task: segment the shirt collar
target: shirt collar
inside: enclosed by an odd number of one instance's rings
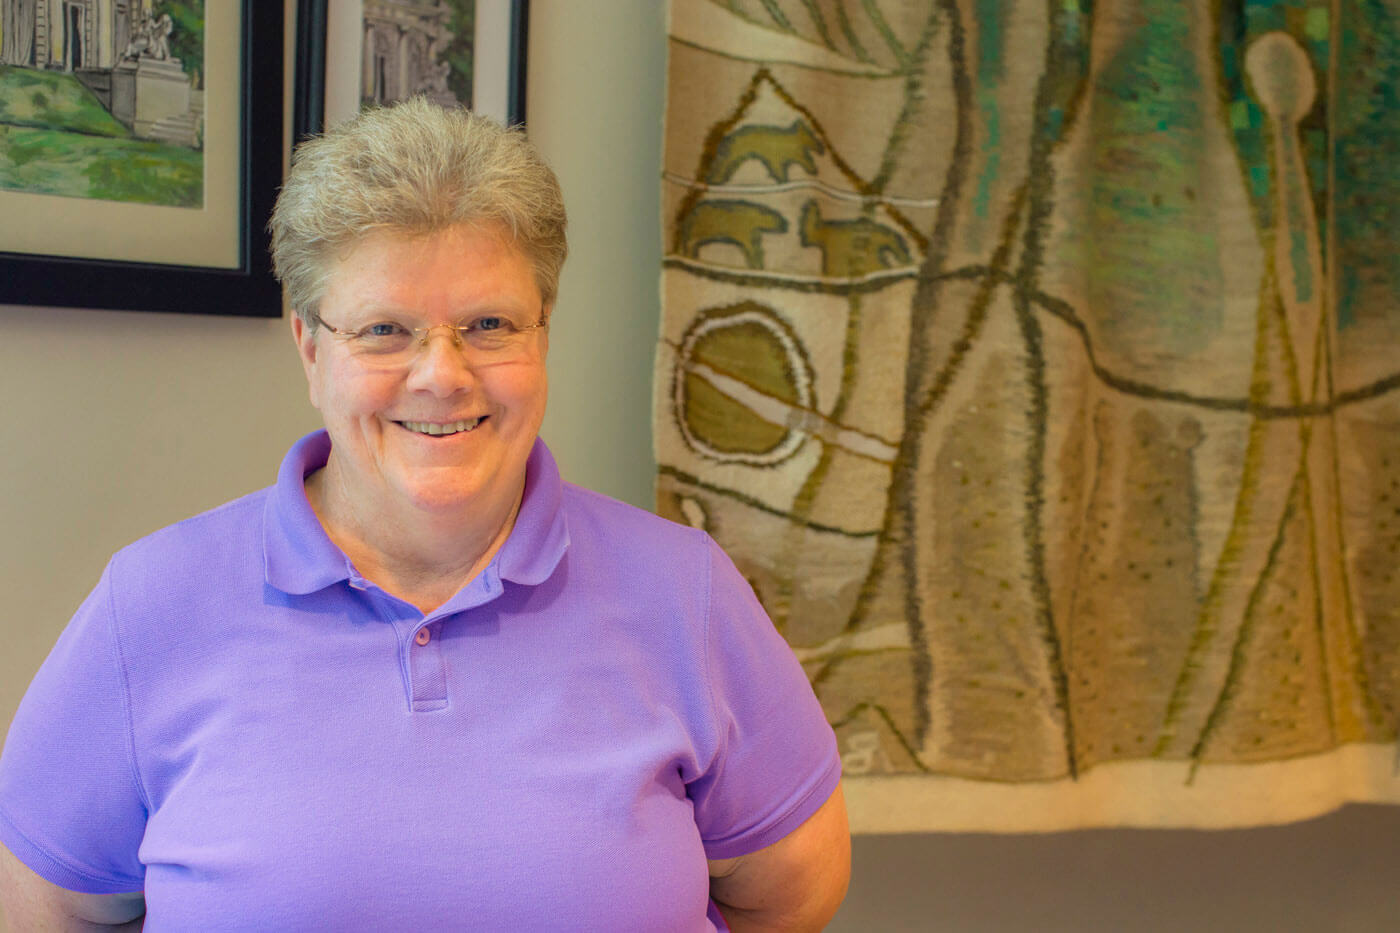
[[[352,567],[343,553],[328,537],[306,498],[304,478],[324,466],[332,445],[324,428],[302,438],[294,444],[282,461],[276,482],[265,501],[263,541],[266,583],[286,593],[297,595],[309,594],[350,577]]]
[[[286,454],[264,508],[264,558],[266,583],[290,595],[305,595],[351,578],[353,568],[341,550],[329,539],[305,496],[304,479],[326,464],[332,444],[324,428],[300,439]],[[537,438],[527,460],[525,487],[513,529],[492,563],[500,578],[528,586],[542,583],[554,572],[570,542],[562,504],[562,481],[556,464],[545,443]]]
[[[570,542],[567,524],[562,506],[563,483],[555,461],[543,440],[537,438],[527,460],[525,484],[521,504],[512,530],[495,559],[501,578],[522,584],[537,585],[549,578],[562,558]]]

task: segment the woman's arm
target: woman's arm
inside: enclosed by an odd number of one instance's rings
[[[74,892],[54,885],[27,867],[4,846],[0,846],[0,907],[12,933],[28,933],[32,931],[57,931],[76,933],[90,931],[138,931],[142,929],[145,909],[144,897],[139,893],[102,895]]]
[[[850,840],[843,794],[839,785],[828,800],[798,828],[772,845],[747,855],[709,862],[711,895],[734,933],[750,931],[819,931],[831,920],[845,895],[850,876]]]

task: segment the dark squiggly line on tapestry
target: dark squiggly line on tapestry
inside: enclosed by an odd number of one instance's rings
[[[896,165],[896,161],[912,123],[915,111],[923,96],[924,70],[933,39],[937,32],[939,18],[937,8],[933,7],[919,36],[908,70],[901,109],[891,129],[877,173],[869,182],[870,192],[882,196]],[[926,248],[926,240],[919,245],[921,249]]]
[[[659,473],[715,495],[727,498],[764,513],[790,521],[796,521],[804,527],[814,531],[833,534],[852,539],[866,539],[876,537],[879,531],[858,531],[829,525],[811,520],[802,521],[797,519],[787,511],[767,504],[753,497],[730,488],[717,485],[674,467],[662,465],[657,468]]]
[[[841,423],[844,419],[859,368],[860,359],[859,334],[863,320],[862,295],[858,292],[853,292],[848,297],[848,325],[842,359],[842,377],[840,387],[830,418],[834,423]]]
[[[902,78],[905,73],[902,69],[877,71],[845,71],[828,66],[816,65],[793,61],[784,61],[782,67],[831,74],[846,79],[861,79],[881,81]],[[703,45],[671,34],[668,38],[669,42],[724,59],[748,64],[765,66],[772,63],[768,60],[750,57]],[[881,67],[861,48],[857,55],[857,60],[877,67]]]
[[[1357,659],[1356,667],[1371,716],[1393,724],[1399,738],[1400,726],[1395,710],[1375,695],[1365,654],[1364,641],[1357,629],[1358,610],[1353,598],[1351,561],[1340,560],[1340,568],[1343,609]],[[1349,553],[1348,536],[1344,520],[1343,497],[1340,480],[1342,470],[1336,420],[1328,419],[1329,441],[1333,533],[1342,555]],[[1334,13],[1329,22],[1327,100],[1337,100],[1341,36],[1341,18]],[[1340,135],[1338,128],[1338,109],[1329,107],[1326,112],[1328,148],[1327,159],[1328,170],[1327,191],[1337,191],[1338,144]],[[1336,398],[1336,391],[1331,326],[1323,329],[1323,357],[1327,362],[1325,373],[1327,399]],[[1339,244],[1335,206],[1329,199],[1325,219],[1327,234],[1326,241],[1335,256]],[[1335,320],[1338,308],[1338,276],[1329,275],[1326,299]]]
[[[826,48],[834,52],[837,50],[825,19],[818,4],[813,0],[801,0],[803,7],[812,21],[823,44]]]
[[[1055,149],[1068,138],[1068,131],[1077,121],[1083,102],[1088,99],[1091,81],[1087,60],[1088,40],[1085,39],[1085,66],[1063,106],[1063,112],[1060,122],[1059,143],[1055,143]],[[1084,36],[1092,36],[1096,15],[1093,0],[1081,0],[1079,11],[1084,20],[1075,28]],[[1049,138],[1050,134],[1046,129],[1048,125],[1049,109],[1037,113],[1037,122],[1038,136]],[[1053,15],[1057,17],[1069,17],[1069,13],[1062,5]],[[1055,27],[1059,32],[1062,27]]]
[[[1192,784],[1203,758],[1206,745],[1230,710],[1232,701],[1238,694],[1240,680],[1246,660],[1246,648],[1258,623],[1260,606],[1264,590],[1278,569],[1278,558],[1281,553],[1287,526],[1295,511],[1299,479],[1295,476],[1289,498],[1263,567],[1250,591],[1243,615],[1243,620],[1232,647],[1230,663],[1219,693],[1189,754],[1191,764],[1186,783]]]
[[[1357,627],[1358,612],[1352,590],[1352,570],[1350,561],[1342,560],[1339,565],[1344,612],[1357,661],[1356,665],[1368,710],[1383,723],[1390,722],[1400,738],[1400,725],[1392,709],[1375,695],[1365,655],[1364,641]],[[1348,536],[1345,524],[1341,482],[1340,444],[1335,420],[1329,420],[1327,426],[1330,437],[1330,482],[1332,495],[1334,534],[1342,555],[1348,554]],[[1327,100],[1336,100],[1339,86],[1341,39],[1341,18],[1334,10],[1329,22]],[[1338,144],[1341,136],[1338,128],[1339,108],[1328,107],[1326,112],[1328,148],[1327,160],[1328,172],[1327,191],[1337,191]],[[1332,348],[1333,331],[1330,326],[1323,329],[1323,357],[1326,361],[1326,398],[1337,398]],[[1339,242],[1335,204],[1329,200],[1326,212],[1327,243],[1335,257]],[[1338,276],[1330,275],[1327,301],[1334,321],[1338,312]]]
[[[814,279],[799,280],[779,278],[774,276],[719,267],[699,265],[680,256],[672,255],[663,259],[662,264],[665,268],[679,269],[705,279],[743,286],[808,294],[819,294],[836,296],[879,291],[898,283],[917,279],[920,273],[911,267],[908,271],[857,279],[819,281]]]
[[[1123,393],[1153,400],[1168,401],[1210,410],[1245,413],[1265,420],[1331,415],[1342,407],[1376,398],[1400,388],[1400,372],[1359,387],[1336,394],[1328,400],[1290,405],[1273,405],[1247,398],[1209,396],[1158,387],[1119,375],[1102,366],[1097,360],[1087,327],[1067,302],[1049,295],[1037,292],[1029,296],[1032,301],[1060,319],[1078,332],[1094,373],[1104,384]]]
[[[1076,753],[1074,719],[1069,697],[1069,678],[1065,662],[1065,652],[1054,619],[1046,562],[1043,527],[1046,439],[1048,420],[1048,392],[1045,381],[1045,362],[1039,324],[1028,303],[1023,300],[1017,302],[1017,316],[1023,338],[1027,368],[1025,378],[1030,395],[1031,408],[1027,420],[1030,435],[1025,462],[1025,489],[1026,517],[1022,529],[1035,601],[1035,610],[1040,639],[1047,655],[1046,664],[1055,695],[1055,704],[1060,717],[1065,758],[1070,777],[1077,777],[1079,769]]]
[[[846,332],[844,337],[841,380],[831,417],[831,422],[840,423],[849,400],[859,361],[859,337],[862,317],[860,293],[852,293],[848,298],[848,310]],[[799,522],[808,521],[815,506],[817,495],[824,483],[833,461],[834,453],[830,445],[823,445],[817,464],[806,477],[793,502],[792,513]],[[782,608],[783,618],[774,620],[780,631],[784,631],[795,581],[790,573],[779,576],[777,591],[778,601]],[[803,545],[796,535],[789,535],[786,540],[781,566],[792,566],[796,550]]]
[[[1308,461],[1312,446],[1315,422],[1304,418],[1298,425],[1300,448],[1297,476],[1303,492],[1303,502],[1309,539],[1310,561],[1313,573],[1313,610],[1328,702],[1327,707],[1329,734],[1334,744],[1338,738],[1332,672],[1323,603],[1323,585],[1318,547],[1319,523],[1312,495],[1313,489]],[[1338,659],[1338,664],[1346,666],[1361,695],[1365,709],[1373,725],[1383,721],[1383,716],[1373,695],[1365,667],[1360,661],[1360,637],[1356,630],[1349,594],[1345,606],[1343,635],[1346,640],[1343,649],[1355,663],[1349,663],[1347,658]],[[1325,377],[1329,389],[1333,388],[1328,336],[1331,322],[1325,311],[1314,340],[1313,357],[1316,362],[1309,394],[1315,398],[1319,376]],[[1285,312],[1281,304],[1275,309],[1283,336],[1292,400],[1298,402],[1302,399],[1298,367]],[[1334,479],[1340,469],[1334,442],[1329,465]],[[1342,561],[1341,571],[1343,592],[1350,588],[1346,562]],[[1345,554],[1345,538],[1339,525],[1338,530],[1340,551]]]
[[[909,67],[909,54],[900,43],[874,0],[861,0],[862,5],[876,30],[885,41],[896,60],[903,69]]]
[[[1329,649],[1323,600],[1323,573],[1318,546],[1319,523],[1312,493],[1311,472],[1306,465],[1312,441],[1314,421],[1301,419],[1298,423],[1301,443],[1296,481],[1302,486],[1305,523],[1309,546],[1309,568],[1311,572],[1313,593],[1313,616],[1320,653],[1324,692],[1328,699],[1326,706],[1329,739],[1336,745],[1338,733],[1337,711],[1334,707],[1335,689],[1331,653]],[[1372,711],[1369,686],[1365,681],[1365,670],[1353,667],[1350,672],[1362,696],[1368,712]],[[1354,642],[1351,618],[1343,618],[1344,634],[1349,643]],[[1334,662],[1339,666],[1347,664],[1343,656]]]
[[[1312,419],[1300,419],[1298,423],[1300,450],[1297,471],[1303,485],[1303,504],[1309,537],[1310,561],[1314,579],[1314,616],[1324,663],[1323,668],[1329,699],[1333,696],[1332,664],[1328,663],[1329,651],[1323,604],[1322,564],[1318,548],[1320,525],[1314,500],[1310,469],[1308,463],[1317,423]],[[1335,662],[1350,675],[1361,695],[1362,704],[1373,725],[1384,724],[1384,717],[1370,687],[1369,676],[1361,659],[1361,641],[1349,596],[1344,604],[1342,657]],[[1314,367],[1308,395],[1316,397],[1319,378],[1325,378],[1328,386],[1332,386],[1328,339],[1331,323],[1329,311],[1325,307],[1314,340],[1313,355]],[[1281,304],[1276,309],[1279,327],[1284,336],[1283,346],[1290,383],[1289,388],[1292,402],[1300,402],[1302,398],[1301,378],[1285,311]],[[1330,701],[1327,708],[1330,733],[1335,742],[1337,736],[1336,711]],[[1334,444],[1330,450],[1329,467],[1334,479],[1341,467]],[[1342,576],[1341,585],[1345,593],[1350,585],[1347,562],[1343,560],[1339,569]],[[1345,537],[1339,526],[1338,553],[1345,554]],[[1341,512],[1339,498],[1332,512]]]
[[[857,59],[863,62],[874,64],[874,59],[859,40],[854,30],[845,8],[844,0],[836,4],[836,10],[840,28]]]
[[[1309,567],[1311,571],[1313,590],[1313,610],[1319,651],[1322,659],[1321,668],[1324,694],[1327,698],[1326,709],[1329,740],[1335,745],[1337,738],[1337,712],[1334,706],[1335,695],[1322,600],[1323,585],[1317,544],[1318,524],[1312,496],[1311,479],[1307,464],[1311,449],[1314,421],[1310,419],[1298,419],[1299,454],[1286,515],[1292,511],[1295,493],[1299,496],[1303,509],[1309,548]],[[1274,310],[1280,334],[1290,401],[1299,405],[1304,397],[1300,364],[1294,349],[1294,339],[1283,302],[1276,302]],[[1328,365],[1319,352],[1325,347],[1324,336],[1329,324],[1325,311],[1321,316],[1313,342],[1313,367],[1307,397],[1315,399],[1319,375]],[[1280,541],[1286,533],[1287,522],[1281,520],[1278,535]],[[1352,619],[1345,619],[1345,625],[1349,633]],[[1275,560],[1276,551],[1271,549],[1269,561]],[[1363,695],[1369,694],[1369,688],[1362,684]],[[1243,638],[1243,634],[1237,634],[1237,646]],[[1227,674],[1226,687],[1233,686]]]
[[[1122,393],[1156,401],[1165,401],[1208,410],[1247,414],[1266,420],[1332,415],[1340,408],[1378,398],[1400,388],[1400,371],[1338,394],[1329,390],[1329,400],[1289,405],[1275,405],[1238,397],[1212,396],[1159,387],[1120,375],[1099,363],[1086,325],[1067,301],[1040,291],[1030,291],[1027,296],[1032,303],[1058,318],[1077,332],[1084,347],[1093,373],[1106,386]],[[880,291],[897,282],[918,279],[919,272],[870,282],[827,283],[821,282],[776,282],[772,279],[715,269],[703,269],[669,260],[663,260],[663,266],[683,269],[689,273],[723,282],[775,290],[834,295]],[[933,277],[939,281],[976,279],[993,273],[986,265],[971,265]],[[1009,275],[1003,273],[998,280],[1015,291],[1022,287]]]
[[[930,332],[932,317],[937,311],[936,293],[971,155],[971,84],[967,69],[965,35],[955,0],[940,0],[949,21],[948,49],[955,102],[956,126],[952,159],[939,202],[931,243],[911,302],[910,347],[905,376],[905,428],[894,465],[877,549],[844,630],[850,633],[862,624],[878,589],[893,567],[887,567],[889,549],[895,546],[897,532],[902,554],[896,572],[903,572],[904,615],[909,634],[914,690],[915,734],[924,734],[930,719],[929,695],[932,672],[925,628],[913,568],[912,507],[918,468],[915,457],[921,433],[916,419],[928,348],[918,335]],[[833,659],[818,672],[814,685],[830,676],[837,661]]]
[[[1043,234],[1051,219],[1054,175],[1052,137],[1043,130],[1048,124],[1055,64],[1050,58],[1055,46],[1047,47],[1047,62],[1039,78],[1033,107],[1033,125],[1038,131],[1032,134],[1026,179],[1028,204],[1020,264],[1014,278],[1014,309],[1023,339],[1027,364],[1026,381],[1031,403],[1028,421],[1030,440],[1026,456],[1026,520],[1022,526],[1041,641],[1048,656],[1046,662],[1061,723],[1065,760],[1071,779],[1078,776],[1074,714],[1069,695],[1069,680],[1065,649],[1056,626],[1046,559],[1043,523],[1044,511],[1045,463],[1049,417],[1049,397],[1041,328],[1028,297],[1036,289],[1044,246]]]
[[[1370,674],[1364,658],[1364,641],[1356,625],[1358,614],[1352,591],[1352,571],[1350,561],[1342,560],[1339,564],[1343,607],[1354,649],[1359,653],[1357,667],[1369,711],[1382,723],[1392,722],[1400,735],[1400,724],[1393,709],[1386,708],[1386,704],[1377,697],[1372,689]],[[1332,510],[1333,532],[1341,554],[1349,553],[1348,536],[1344,520],[1343,497],[1340,480],[1342,469],[1340,461],[1340,446],[1335,418],[1326,422],[1330,438],[1330,481],[1333,506]],[[1327,376],[1327,397],[1333,397],[1335,393],[1331,364],[1330,328],[1324,350],[1329,361]]]
[[[773,0],[760,0],[765,10],[779,28],[790,34],[798,35],[792,24]]]
[[[892,716],[884,706],[868,702],[863,702],[851,708],[845,715],[829,723],[833,729],[839,729],[847,725],[867,710],[875,712],[885,724],[901,747],[913,762],[917,769],[924,773],[933,773],[933,769],[921,759],[910,740],[897,725]]]
[[[1015,281],[1006,271],[1027,200],[1028,186],[1024,182],[1014,193],[1002,224],[997,247],[973,297],[962,332],[953,345],[948,359],[944,366],[934,377],[932,384],[914,406],[913,418],[906,420],[906,436],[917,418],[927,416],[942,400],[960,372],[962,365],[982,331],[989,315],[992,298],[998,283]],[[920,373],[916,368],[912,374],[916,380]],[[911,335],[919,333],[911,325]]]
[[[1351,677],[1360,693],[1363,707],[1372,727],[1385,728],[1386,716],[1371,687],[1369,674],[1362,658],[1362,637],[1358,629],[1350,589],[1350,572],[1347,560],[1341,560],[1338,567],[1343,598],[1343,650],[1347,656],[1337,661]],[[1321,563],[1318,553],[1320,524],[1314,502],[1308,459],[1316,426],[1312,419],[1301,419],[1299,423],[1300,453],[1299,471],[1304,475],[1306,495],[1304,501],[1310,537],[1311,559],[1315,578],[1314,607],[1324,658],[1328,653],[1322,598]],[[1330,339],[1334,304],[1328,294],[1314,340],[1313,355],[1314,365],[1308,397],[1316,398],[1320,380],[1324,380],[1329,394],[1335,390]],[[1337,552],[1347,554],[1345,529],[1340,520],[1341,508],[1339,477],[1341,467],[1334,422],[1329,418],[1328,423],[1332,428],[1332,443],[1327,449],[1329,472],[1336,498],[1330,512],[1334,515]],[[1281,305],[1276,310],[1285,339],[1284,346],[1291,383],[1290,390],[1294,402],[1301,402],[1299,370],[1285,312]],[[1337,731],[1335,712],[1329,702],[1328,710],[1329,722],[1334,738]]]
[[[1067,591],[1074,594],[1082,592],[1081,585],[1084,575],[1090,571],[1094,548],[1092,535],[1084,530],[1090,527],[1091,516],[1097,511],[1096,504],[1103,501],[1105,495],[1103,484],[1108,473],[1107,462],[1108,445],[1104,442],[1103,429],[1092,412],[1085,412],[1093,443],[1089,445],[1093,455],[1093,466],[1087,494],[1082,497],[1076,524],[1066,537],[1079,543],[1079,554],[1072,564],[1074,576]],[[1066,634],[1066,654],[1073,652],[1073,628],[1068,628]]]
[[[942,774],[920,757],[909,738],[897,725],[892,714],[881,704],[864,701],[850,708],[844,715],[835,719],[829,719],[829,723],[833,729],[841,729],[853,722],[863,713],[871,710],[881,719],[903,751],[908,755],[917,770],[925,774]],[[987,777],[973,779],[979,784],[1012,786],[1034,783],[1048,783],[1044,780],[1024,781]],[[905,776],[905,772],[882,773],[872,772],[859,775],[862,780],[898,779]],[[1050,778],[1049,783],[1059,779]]]
[[[904,86],[901,110],[887,139],[879,171],[868,187],[875,193],[881,195],[903,144],[907,139],[907,127],[912,120],[914,108],[922,96],[924,64],[937,28],[937,10],[932,8],[920,36]],[[859,293],[851,293],[848,298],[849,311],[843,346],[843,357],[840,383],[830,419],[834,422],[841,423],[857,378],[861,311]],[[835,452],[830,445],[823,445],[817,464],[805,479],[793,502],[792,511],[799,520],[808,520],[834,460]],[[785,630],[794,582],[789,574],[778,578],[777,601],[782,617],[774,620],[780,631]],[[792,566],[795,551],[803,545],[798,536],[789,536],[779,566]],[[867,201],[862,212],[868,215],[873,212],[874,204]]]
[[[723,0],[724,8],[741,20],[755,26],[768,30],[773,31],[771,22],[762,21],[742,8],[737,0]],[[718,3],[722,0],[708,0]]]
[[[1234,578],[1243,555],[1256,501],[1260,493],[1261,462],[1263,458],[1265,422],[1255,417],[1249,424],[1238,489],[1230,524],[1188,644],[1186,654],[1167,702],[1152,755],[1157,758],[1165,754],[1176,736],[1179,722],[1201,669],[1201,661],[1216,636],[1228,579]],[[1262,397],[1271,391],[1267,361],[1271,327],[1269,309],[1280,303],[1274,266],[1274,251],[1266,250],[1264,271],[1257,305],[1251,391]]]

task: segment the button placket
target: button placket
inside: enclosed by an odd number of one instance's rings
[[[445,709],[449,704],[447,690],[445,661],[441,653],[441,621],[423,623],[424,617],[418,609],[380,589],[370,581],[353,573],[347,583],[372,605],[377,615],[391,627],[398,652],[398,664],[410,710],[415,713]]]
[[[411,707],[416,713],[445,709],[448,705],[446,675],[440,637],[435,637],[430,624],[421,626],[414,634],[408,648],[411,695]]]

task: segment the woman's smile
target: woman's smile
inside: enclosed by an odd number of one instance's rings
[[[413,433],[438,437],[446,437],[470,432],[476,428],[485,421],[487,416],[448,422],[410,421],[399,421],[395,423]]]

